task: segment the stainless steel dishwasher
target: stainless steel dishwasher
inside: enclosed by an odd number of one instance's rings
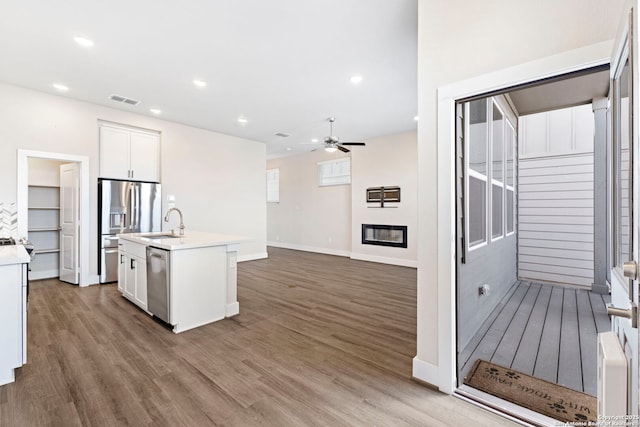
[[[154,247],[147,246],[146,251],[147,273],[147,303],[148,311],[165,322],[170,323],[169,308],[170,274],[170,251]]]

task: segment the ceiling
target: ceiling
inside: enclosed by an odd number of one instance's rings
[[[144,115],[156,116],[149,108],[161,109],[158,118],[266,143],[268,158],[309,151],[315,147],[307,144],[314,138],[321,139],[329,133],[328,117],[335,116],[334,133],[343,141],[357,141],[416,129],[417,99],[417,0],[192,0],[183,2],[164,0],[67,0],[59,2],[37,0],[4,0],[0,17],[0,51],[2,55],[0,81]],[[109,99],[112,93],[141,101],[136,107]],[[94,41],[93,47],[83,47],[73,40],[78,34]],[[205,80],[207,86],[201,89],[193,84],[194,79]],[[362,83],[352,84],[350,76],[362,75]],[[63,93],[53,87],[55,82],[70,89]],[[275,136],[283,132],[289,137]]]
[[[519,115],[526,115],[591,103],[592,99],[608,96],[610,73],[608,66],[594,68],[593,72],[587,71],[552,79],[548,81],[535,83],[525,88],[508,91],[509,95]]]

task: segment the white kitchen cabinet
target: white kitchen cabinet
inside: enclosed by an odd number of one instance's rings
[[[26,339],[27,307],[26,294],[27,264],[29,257],[23,246],[3,246],[0,252],[0,386],[15,381],[15,369],[21,367],[26,361],[27,340]]]
[[[100,125],[100,177],[105,178],[154,182],[160,182],[160,136],[156,133],[140,131],[123,127]]]
[[[120,263],[119,268],[118,289],[126,298],[146,311],[147,309],[147,279],[146,275],[147,271],[146,262],[146,245],[125,241],[121,239],[119,243],[119,259]]]

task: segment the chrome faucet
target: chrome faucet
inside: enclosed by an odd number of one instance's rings
[[[178,213],[180,217],[179,233],[182,237],[184,235],[184,231],[185,227],[183,221],[183,215],[181,211],[177,208],[173,207],[174,208],[169,209],[166,214],[163,221],[167,222],[169,221],[170,213],[173,211],[179,212]]]

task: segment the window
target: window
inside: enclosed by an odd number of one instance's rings
[[[468,129],[466,133],[469,137],[468,142],[468,213],[469,249],[477,247],[487,242],[487,158],[488,154],[487,145],[488,136],[487,115],[487,99],[470,101],[467,105]]]
[[[351,183],[350,162],[350,157],[342,158],[328,161],[318,162],[318,186],[326,186],[350,184]]]
[[[613,264],[615,268],[622,269],[624,263],[632,259],[634,242],[632,230],[634,226],[632,212],[633,201],[632,197],[633,181],[632,171],[633,147],[630,143],[633,135],[633,129],[629,127],[630,119],[630,105],[633,105],[630,68],[628,57],[622,67],[616,74],[614,81],[614,100],[613,104],[614,124],[614,150],[613,179],[614,195],[613,199],[614,255]]]
[[[503,217],[504,177],[504,116],[495,103],[493,103],[491,136],[492,140],[491,162],[492,166],[492,177],[491,181],[492,185],[491,191],[492,207],[491,215],[492,219],[492,239],[497,239],[503,237]]]
[[[491,97],[465,102],[463,112],[465,128],[462,132],[462,141],[465,170],[463,174],[464,178],[464,232],[467,249],[471,251],[507,236],[515,233],[516,213],[515,187],[516,173],[516,153],[517,141],[516,128],[508,119],[498,100]]]
[[[267,178],[266,180],[267,184],[267,202],[279,202],[279,168],[273,169],[267,169]]]
[[[516,144],[515,138],[516,134],[513,126],[507,120],[507,125],[505,129],[505,171],[506,175],[505,184],[506,191],[505,195],[506,213],[506,229],[507,235],[514,233],[515,229],[515,142]]]

